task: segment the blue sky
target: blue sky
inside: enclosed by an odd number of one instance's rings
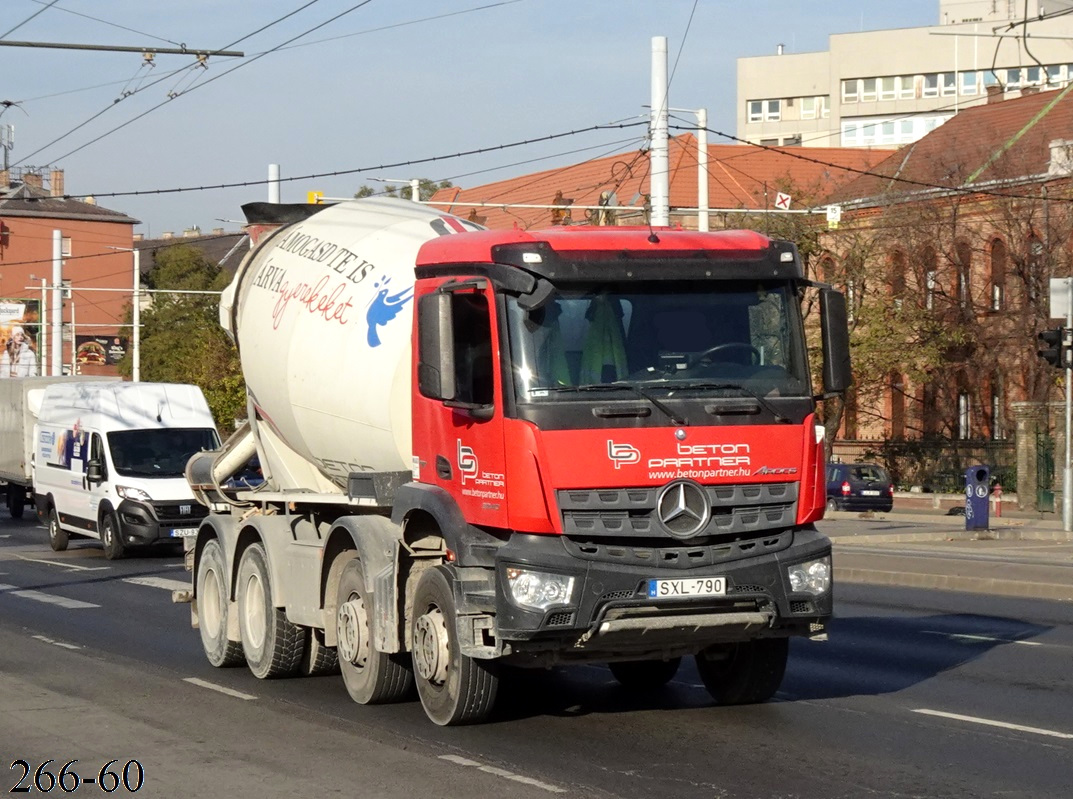
[[[781,42],[789,53],[823,50],[831,33],[936,24],[939,0],[907,0],[882,4],[852,0],[405,0],[372,0],[333,21],[361,0],[183,0],[167,3],[124,0],[14,0],[5,0],[0,32],[7,41],[243,50],[244,59],[211,57],[206,69],[192,69],[193,57],[161,54],[147,71],[140,54],[0,47],[1,100],[21,102],[3,111],[0,122],[16,126],[11,165],[62,167],[68,194],[96,194],[100,204],[142,220],[135,230],[151,236],[192,227],[238,229],[242,203],[267,199],[263,184],[217,190],[157,193],[163,190],[265,180],[269,163],[279,163],[282,178],[337,172],[351,173],[283,183],[282,201],[302,202],[310,189],[345,197],[373,179],[427,177],[470,186],[640,147],[643,127],[591,132],[460,158],[445,157],[623,120],[637,122],[650,98],[651,38],[666,35],[673,77],[669,94],[672,107],[709,109],[709,128],[735,133],[735,59],[773,53]],[[411,166],[377,167],[430,158],[438,160]],[[116,192],[144,192],[133,196],[107,196]]]

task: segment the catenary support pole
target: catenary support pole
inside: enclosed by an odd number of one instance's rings
[[[133,250],[133,290],[132,323],[133,330],[132,339],[132,380],[136,382],[140,381],[140,316],[141,294],[140,251],[136,246]]]
[[[1067,532],[1073,531],[1073,461],[1071,461],[1071,422],[1073,422],[1073,364],[1067,364],[1065,372],[1065,449],[1063,479],[1063,506],[1062,510],[1063,530]],[[1066,278],[1066,296],[1067,300],[1066,319],[1066,327],[1063,335],[1066,340],[1062,342],[1062,353],[1069,353],[1073,342],[1069,341],[1073,333],[1073,278]]]
[[[268,203],[280,204],[280,168],[279,164],[268,164]]]
[[[667,49],[667,37],[658,36],[651,39],[651,74],[650,181],[651,225],[656,226],[665,226],[669,224],[668,92]]]
[[[50,337],[52,342],[51,353],[51,364],[50,375],[55,376],[62,375],[62,310],[63,306],[62,297],[63,264],[62,257],[62,232],[57,229],[53,230],[52,243],[52,293],[50,306],[51,318],[51,328]]]

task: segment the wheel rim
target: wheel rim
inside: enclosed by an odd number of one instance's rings
[[[414,623],[413,659],[415,669],[421,679],[435,685],[441,685],[446,681],[450,651],[446,623],[443,614],[438,607],[432,607]]]
[[[113,544],[114,532],[110,519],[106,517],[103,523],[103,543],[110,548]]]
[[[221,595],[222,587],[216,570],[210,567],[204,573],[202,589],[200,593],[203,601],[199,609],[201,618],[208,633],[215,638],[220,636],[223,617]]]
[[[356,594],[351,594],[347,601],[340,606],[337,615],[338,654],[343,661],[351,664],[360,669],[367,664],[369,650],[367,613],[362,597]]]
[[[54,516],[52,516],[49,521],[49,535],[51,539],[55,541],[58,537],[59,529],[58,519]]]
[[[246,630],[250,645],[255,649],[261,649],[265,639],[267,626],[267,618],[265,606],[265,593],[263,584],[258,575],[252,573],[246,580],[243,614]]]

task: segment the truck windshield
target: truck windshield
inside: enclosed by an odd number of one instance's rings
[[[182,477],[187,463],[191,456],[203,450],[216,448],[220,445],[216,432],[210,428],[160,428],[111,432],[106,435],[116,474],[131,477]]]
[[[629,285],[628,290],[610,285],[564,286],[540,308],[527,311],[511,298],[508,302],[508,323],[516,393],[520,402],[544,402],[600,394],[602,389],[620,394],[622,385],[637,386],[649,394],[698,395],[737,390],[760,396],[805,396],[811,394],[801,320],[794,286],[786,282],[658,282]]]

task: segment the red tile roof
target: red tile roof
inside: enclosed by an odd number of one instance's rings
[[[615,155],[475,187],[442,189],[433,196],[438,207],[494,228],[512,227],[535,228],[552,225],[552,211],[545,208],[509,208],[505,206],[552,204],[558,192],[577,206],[598,206],[602,192],[615,192],[619,205],[642,207],[649,189],[649,159],[646,151]],[[798,208],[804,202],[817,205],[826,194],[887,158],[891,151],[856,148],[766,148],[753,145],[708,145],[709,204],[711,208],[742,209],[774,208],[776,192],[790,189]],[[670,208],[695,208],[697,204],[697,141],[690,133],[669,140]],[[573,224],[585,224],[587,212],[576,207],[571,213]],[[478,207],[463,204],[483,202],[496,204]]]
[[[1073,86],[1066,88],[967,108],[919,140],[891,156],[871,170],[875,175],[860,177],[837,190],[835,198],[841,201],[889,196],[948,187],[984,186],[992,181],[1038,177],[1047,173],[1051,156],[1050,143],[1057,139],[1073,139]]]

